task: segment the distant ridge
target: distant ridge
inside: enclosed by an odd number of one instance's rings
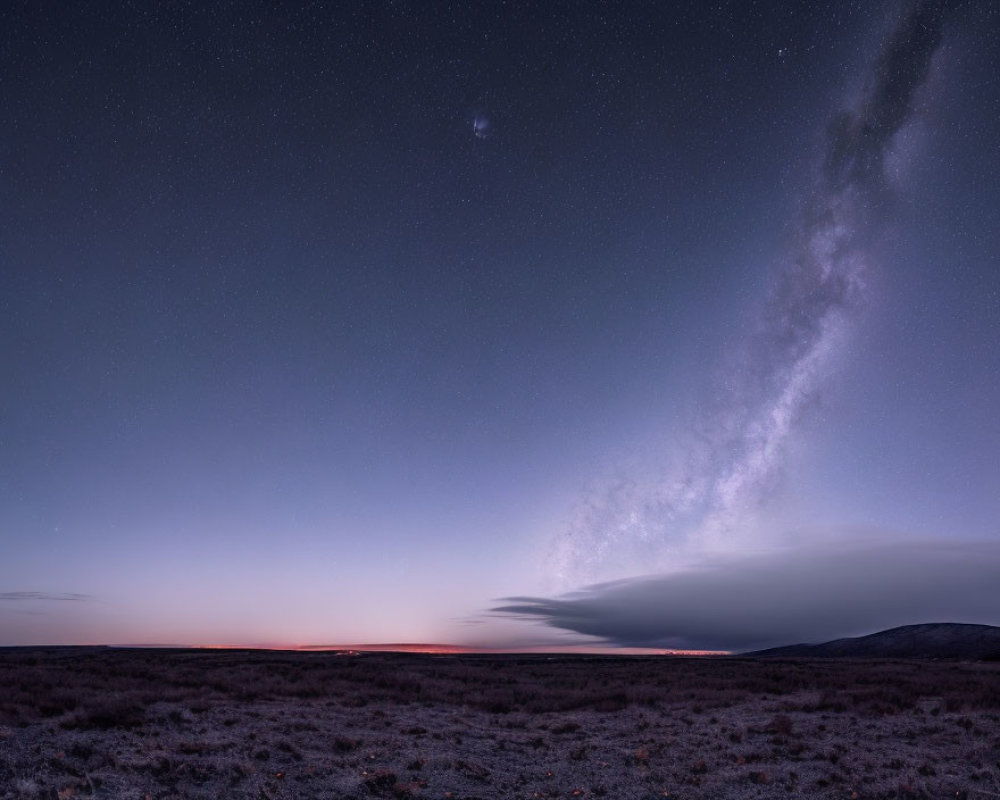
[[[927,623],[899,627],[860,637],[839,639],[820,644],[799,644],[767,649],[744,654],[756,657],[884,658],[945,659],[968,660],[1000,660],[1000,627],[987,625],[952,623]]]

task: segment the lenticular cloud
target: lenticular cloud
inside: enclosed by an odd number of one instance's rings
[[[870,72],[863,92],[852,107],[832,116],[814,187],[800,212],[796,236],[776,276],[764,311],[735,367],[729,370],[719,398],[702,417],[672,470],[655,478],[621,481],[584,499],[572,524],[556,538],[551,555],[551,572],[558,586],[564,588],[639,568],[648,571],[693,549],[711,549],[731,538],[735,529],[764,502],[780,472],[788,439],[828,374],[830,358],[864,298],[869,244],[878,231],[888,193],[885,162],[897,133],[912,118],[915,96],[927,77],[933,56],[939,46],[949,2],[916,2],[900,15]]]

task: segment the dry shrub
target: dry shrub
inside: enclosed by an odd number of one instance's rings
[[[360,741],[341,735],[337,735],[333,741],[333,748],[336,753],[347,753],[356,750],[360,745]]]
[[[391,771],[382,770],[366,777],[363,782],[368,791],[377,795],[383,795],[391,791],[398,781],[397,776]]]
[[[132,729],[143,725],[146,721],[145,709],[133,699],[126,697],[110,697],[91,700],[70,717],[59,724],[65,729],[91,729],[106,730],[114,728],[123,729]]]
[[[764,731],[780,737],[787,737],[792,734],[794,726],[792,719],[786,715],[778,714],[773,717],[765,726]]]
[[[552,728],[552,732],[556,734],[565,734],[574,732],[579,730],[581,726],[577,722],[570,721]]]

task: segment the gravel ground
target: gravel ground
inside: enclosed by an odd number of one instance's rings
[[[773,798],[777,797],[868,798],[1000,797],[1000,664],[635,658],[295,654],[237,651],[50,650],[0,650],[0,799],[85,798],[428,798]]]

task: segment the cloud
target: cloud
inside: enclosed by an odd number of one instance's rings
[[[901,625],[928,622],[966,622],[1000,624],[995,588],[1000,585],[1000,543],[924,542],[835,543],[739,558],[721,556],[672,574],[644,576],[591,586],[584,590],[555,598],[510,597],[491,612],[497,615],[537,621],[552,628],[594,636],[613,645],[744,651],[794,643],[826,641],[845,636],[861,635]]]
[[[34,601],[61,601],[80,602],[92,599],[92,595],[76,593],[55,593],[31,591],[9,591],[7,592],[0,592],[0,602],[6,601],[11,602]]]

